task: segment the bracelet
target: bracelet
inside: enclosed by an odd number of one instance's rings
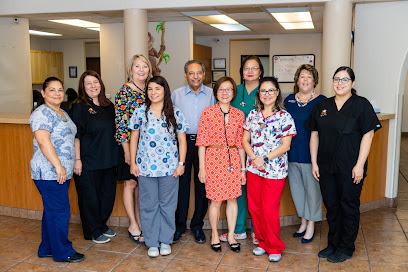
[[[243,167],[242,169],[241,167],[241,171],[247,171],[247,168]]]
[[[183,166],[185,166],[185,162],[179,162],[178,165]]]

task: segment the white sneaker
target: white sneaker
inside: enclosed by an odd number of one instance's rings
[[[253,254],[257,256],[261,256],[267,253],[265,250],[259,247],[258,247],[253,250]]]
[[[272,262],[279,262],[281,259],[281,254],[270,254],[269,257],[269,261]]]
[[[159,255],[159,251],[158,247],[150,247],[148,250],[148,256],[154,258],[158,257]]]
[[[160,255],[164,256],[172,254],[171,253],[171,246],[167,244],[161,243],[160,246]]]
[[[255,238],[255,234],[253,231],[251,234],[253,244],[256,245],[260,244],[259,243],[259,240]]]
[[[247,238],[247,235],[245,231],[244,233],[236,234],[234,232],[234,236],[235,240],[242,240]],[[227,238],[228,234],[226,233],[219,236],[220,241],[227,242]]]

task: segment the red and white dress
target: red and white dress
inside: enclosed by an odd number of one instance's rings
[[[242,148],[242,141],[243,127],[245,120],[244,115],[242,111],[230,106],[228,121],[226,124],[226,131],[228,142],[228,146],[234,146],[238,147],[230,149],[232,172],[228,172],[229,163],[228,148],[206,148],[205,161],[207,174],[206,191],[207,198],[214,201],[221,201],[229,199],[234,199],[238,197],[242,194],[241,187],[241,164],[237,148]],[[196,143],[197,146],[207,146],[216,145],[226,147],[227,145],[225,137],[224,122],[224,116],[218,104],[205,108],[200,118]]]

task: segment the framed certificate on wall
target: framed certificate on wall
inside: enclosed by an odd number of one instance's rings
[[[214,69],[226,69],[226,58],[217,58],[213,59],[213,65]]]

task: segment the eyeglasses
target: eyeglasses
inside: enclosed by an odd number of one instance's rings
[[[231,88],[228,88],[224,89],[218,89],[219,94],[220,93],[224,93],[225,92],[229,94],[232,93],[233,89]]]
[[[244,67],[244,70],[247,71],[251,70],[256,72],[257,71],[261,68],[257,67]]]
[[[279,90],[275,89],[271,89],[267,90],[266,89],[262,89],[261,91],[260,89],[260,94],[264,95],[268,94],[269,95],[273,95]]]
[[[333,81],[334,83],[338,83],[343,82],[341,83],[346,84],[351,81],[351,78],[341,78],[335,77],[334,79],[333,77]]]

